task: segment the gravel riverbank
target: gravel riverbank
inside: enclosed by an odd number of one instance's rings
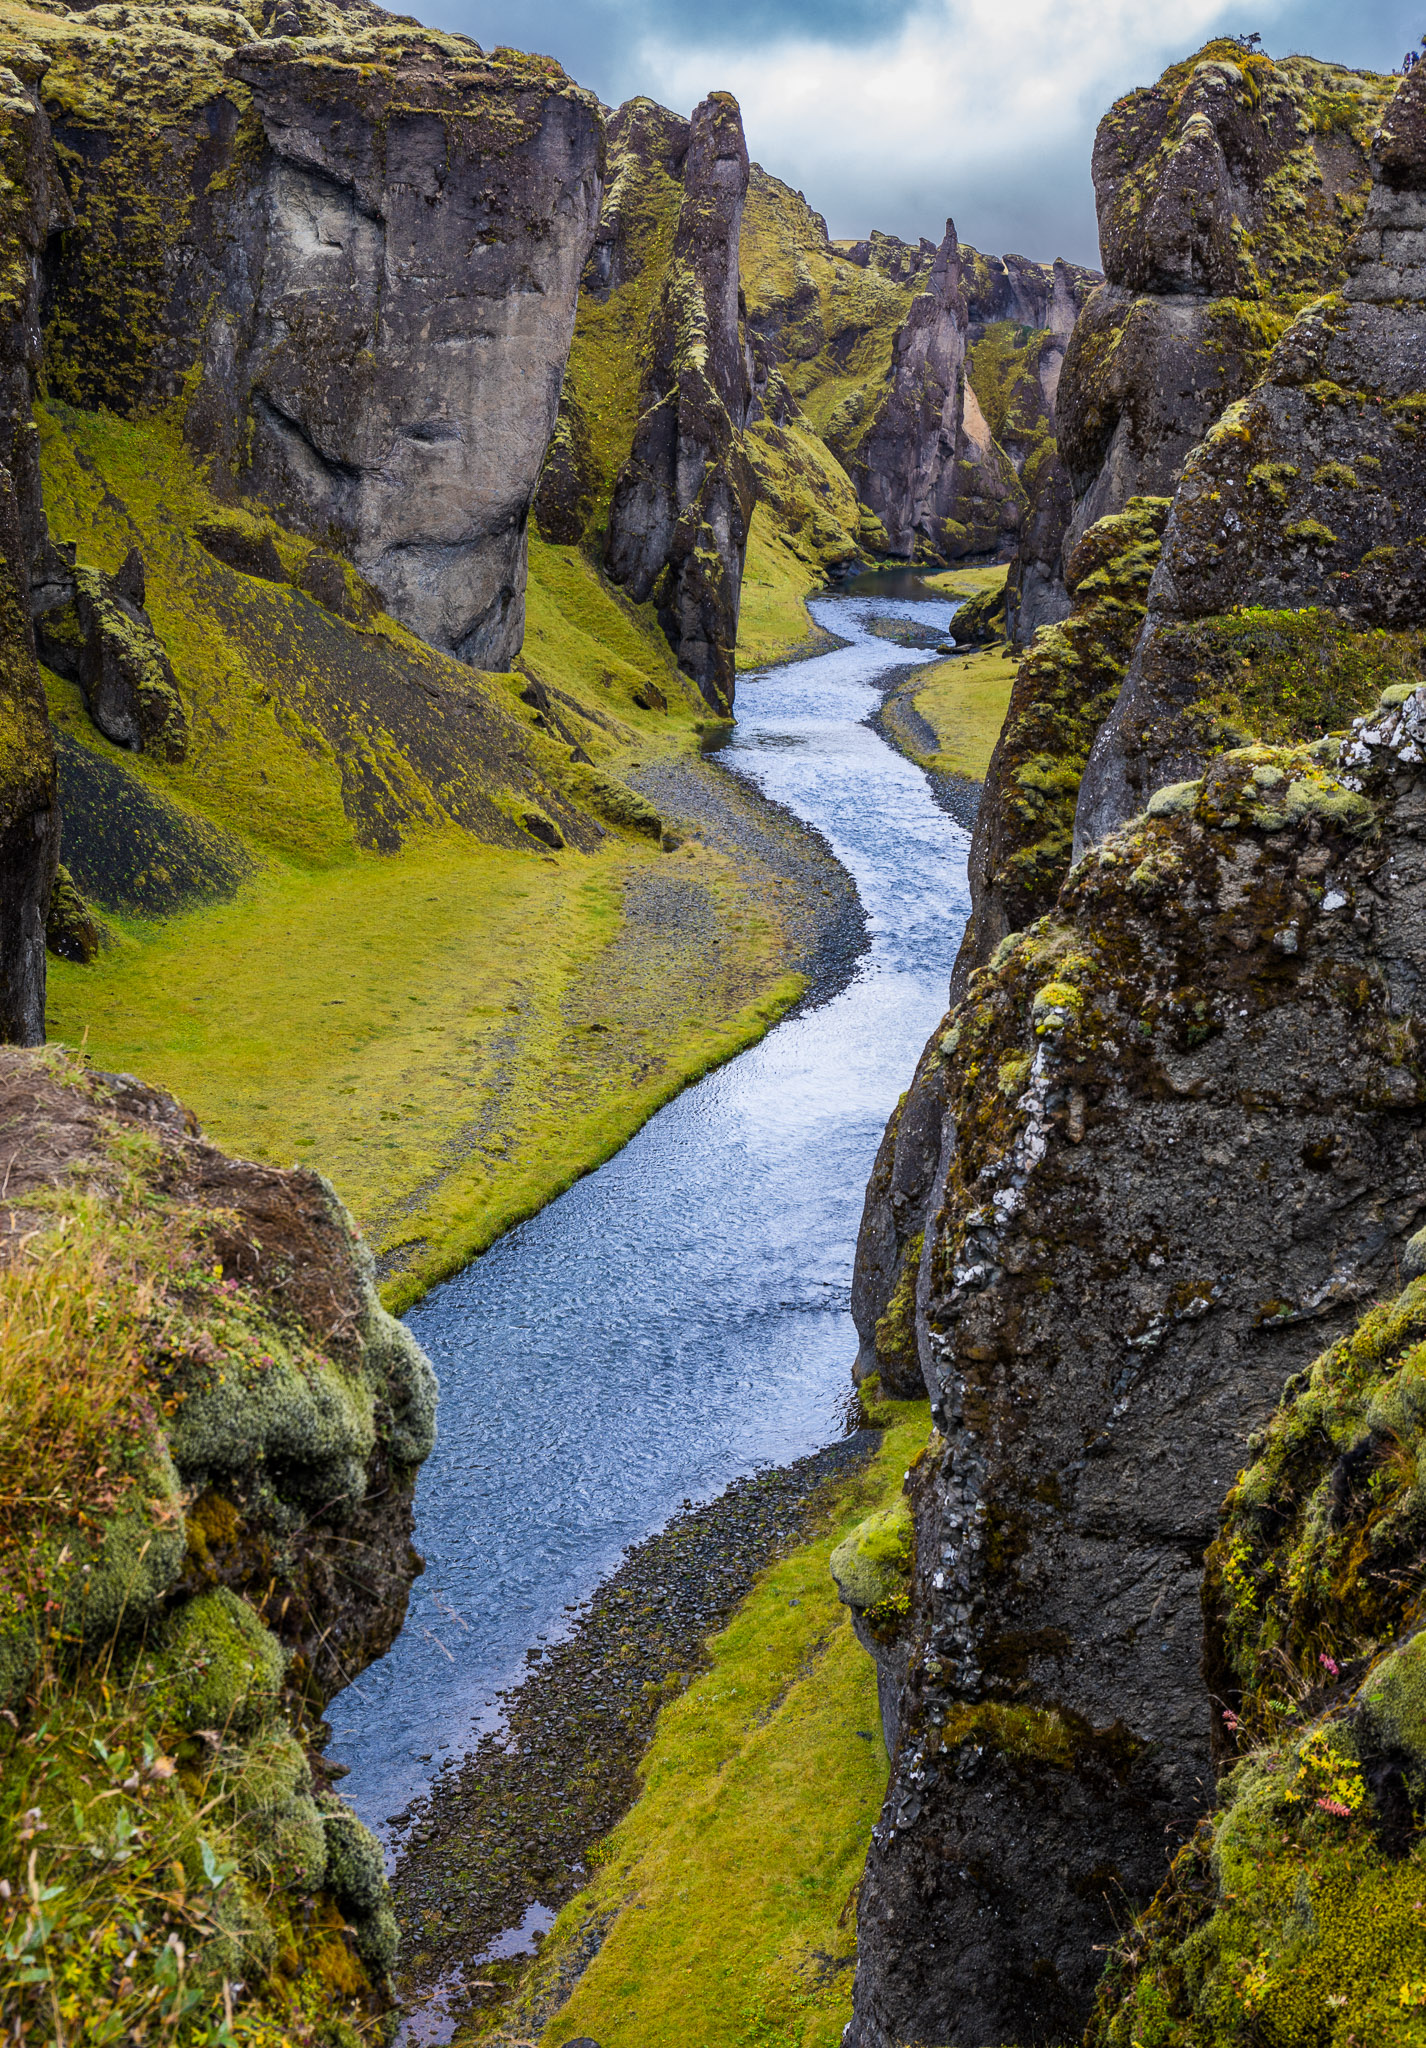
[[[503,1725],[442,1773],[429,1797],[391,1818],[398,1848],[392,1890],[403,1937],[398,1987],[409,2042],[445,2040],[460,2013],[500,2007],[521,1972],[517,1958],[585,1879],[584,1858],[631,1802],[637,1789],[635,1772],[660,1707],[705,1663],[705,1640],[723,1625],[766,1565],[815,1534],[832,1486],[873,1454],[880,1433],[864,1429],[804,1459],[741,1479],[704,1506],[687,1505],[665,1528],[636,1546],[573,1617],[567,1638],[528,1655],[529,1675],[502,1699]]]

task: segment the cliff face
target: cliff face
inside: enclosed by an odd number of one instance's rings
[[[48,122],[31,87],[12,70],[0,70],[0,154],[6,181],[0,204],[0,505],[0,865],[0,1040],[29,1045],[44,1042],[45,931],[58,852],[59,827],[54,761],[29,614],[29,572],[43,528],[36,439],[31,413],[40,355],[38,260],[59,209],[52,183]]]
[[[1039,265],[1017,256],[987,257],[958,243],[951,228],[939,247],[924,239],[916,247],[879,232],[860,242],[828,240],[825,223],[803,199],[755,166],[742,257],[756,410],[778,426],[792,422],[816,435],[853,481],[865,511],[842,545],[942,562],[1009,546],[1052,443],[1059,370],[1078,309],[1099,276],[1067,264]]]
[[[27,1813],[28,1833],[5,1835],[5,1934],[11,1957],[35,1941],[23,1865],[48,1886],[43,1975],[7,1981],[7,2008],[21,2023],[127,2034],[167,2007],[177,1939],[182,2011],[212,2014],[233,2003],[261,2040],[301,2013],[317,2016],[313,2040],[345,2041],[351,2023],[379,2011],[396,1941],[377,1845],[325,1786],[323,1704],[391,1643],[418,1563],[409,1545],[414,1474],[433,1443],[435,1378],[413,1338],[378,1304],[370,1257],[329,1185],[312,1172],[259,1167],[218,1153],[174,1100],[125,1077],[104,1077],[47,1055],[10,1052],[0,1064],[7,1207],[0,1236],[6,1402],[0,1435],[6,1501],[0,1524],[8,1602],[0,1633],[6,1784]],[[132,1950],[119,1969],[112,1936],[119,1923]]]
[[[908,1488],[917,1534],[910,1612],[877,1655],[900,1682],[892,1782],[860,1894],[856,2043],[1070,2039],[1082,2028],[1123,1901],[1145,1905],[1207,1808],[1228,1725],[1210,1710],[1210,1687],[1317,1797],[1311,1686],[1285,1682],[1278,1644],[1301,1664],[1380,1655],[1392,1592],[1388,1534],[1373,1539],[1357,1617],[1297,1614],[1329,1578],[1277,1548],[1311,1536],[1306,1442],[1351,1447],[1349,1420],[1321,1437],[1320,1403],[1280,1424],[1297,1448],[1241,1483],[1209,1571],[1212,1631],[1204,1684],[1203,1560],[1249,1440],[1316,1357],[1394,1282],[1426,1212],[1422,750],[1420,505],[1412,465],[1426,177],[1426,84],[1399,87],[1372,153],[1372,197],[1342,292],[1315,302],[1287,328],[1257,389],[1230,409],[1189,460],[1170,512],[1145,500],[1091,528],[1075,554],[1077,673],[1112,690],[1127,644],[1091,614],[1123,608],[1129,642],[1162,531],[1142,635],[1078,799],[1089,852],[1058,886],[1068,808],[1096,706],[1070,694],[1060,707],[1026,663],[992,791],[995,883],[976,908],[1021,929],[978,931],[954,1007],[899,1114],[918,1148],[920,1243],[904,1227],[901,1347],[930,1388],[937,1431]],[[1102,2039],[1128,2043],[1152,2012],[1223,2042],[1262,2038],[1263,2013],[1292,2014],[1260,1819],[1273,1766],[1259,1758],[1119,1959],[1101,2013]],[[1373,1828],[1393,1826],[1389,1769],[1417,1770],[1358,1700],[1322,1732]],[[1039,880],[1017,818],[1032,738],[1059,818],[1056,856]],[[1313,1896],[1374,1878],[1365,1834],[1312,1866]],[[1345,1528],[1358,1483],[1345,1466],[1332,1484],[1342,1574],[1365,1546]],[[1290,1973],[1323,1968],[1346,1936],[1323,1914]],[[1347,1960],[1342,2027],[1359,2029],[1371,1986]],[[882,1271],[895,1161],[864,1241]],[[1262,1993],[1233,2006],[1246,1948],[1262,1962]],[[1286,1819],[1272,1853],[1302,1876],[1305,1848]],[[1385,1374],[1401,1356],[1381,1326],[1361,1339]],[[1290,1619],[1256,1633],[1268,1598]],[[1384,1480],[1362,1516],[1397,1498]],[[1383,1420],[1356,1433],[1384,1445]]]
[[[637,603],[652,598],[677,659],[716,711],[730,710],[741,577],[753,502],[753,477],[740,443],[750,395],[741,334],[738,271],[739,232],[748,179],[748,161],[738,108],[729,95],[715,94],[694,109],[681,168],[683,197],[639,386],[638,418],[630,451],[613,489],[605,547],[607,570]]]
[[[1220,42],[1118,102],[1100,125],[1092,163],[1106,280],[1085,307],[1067,351],[1058,399],[1057,437],[1065,478],[1047,486],[1024,546],[1017,579],[1025,589],[1016,644],[1062,612],[1062,563],[1090,526],[1137,496],[1171,492],[1188,453],[1226,406],[1252,386],[1304,293],[1340,283],[1345,252],[1365,203],[1368,146],[1391,81],[1298,57],[1274,62]]]
[[[188,389],[186,431],[199,450],[218,453],[292,525],[351,554],[391,612],[432,644],[486,668],[507,666],[522,638],[526,521],[554,418],[581,270],[595,229],[603,165],[599,110],[554,64],[404,25],[367,8],[314,22],[318,33],[261,40],[244,14],[211,8],[182,28],[161,11],[130,10],[111,25],[90,15],[41,19],[34,32],[50,62],[43,85],[75,211],[51,268],[47,341],[53,392],[75,404],[128,410]]]
[[[1149,599],[1149,618],[1120,698],[1097,738],[1078,801],[1077,845],[1091,844],[1143,805],[1154,788],[1198,773],[1215,751],[1251,736],[1277,737],[1294,701],[1254,652],[1239,649],[1241,607],[1279,615],[1282,632],[1302,632],[1302,619],[1322,615],[1323,634],[1310,685],[1321,724],[1340,723],[1367,703],[1351,700],[1357,640],[1338,647],[1338,635],[1417,627],[1426,617],[1419,535],[1426,507],[1416,441],[1426,367],[1420,308],[1426,301],[1426,173],[1417,167],[1417,89],[1407,85],[1392,102],[1372,156],[1373,183],[1364,228],[1348,257],[1345,287],[1308,307],[1283,334],[1255,391],[1227,410],[1186,466]]]

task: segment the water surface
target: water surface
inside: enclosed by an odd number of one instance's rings
[[[828,1003],[793,1018],[660,1111],[619,1154],[426,1298],[407,1318],[440,1375],[439,1440],[417,1483],[415,1544],[428,1562],[393,1650],[332,1704],[333,1756],[352,1767],[343,1789],[377,1832],[492,1720],[495,1693],[518,1675],[527,1647],[552,1635],[630,1544],[655,1530],[683,1501],[706,1499],[740,1474],[817,1449],[838,1434],[857,1342],[848,1310],[852,1258],[868,1175],[885,1122],[945,1004],[947,980],[967,912],[966,833],[933,802],[924,776],[867,726],[892,678],[923,657],[868,634],[864,623],[879,613],[945,627],[955,606],[947,599],[863,594],[813,599],[813,616],[851,644],[821,657],[738,679],[736,730],[719,759],[821,832],[857,883],[872,941],[849,986]]]

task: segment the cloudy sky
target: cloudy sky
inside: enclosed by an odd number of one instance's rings
[[[1213,33],[1260,31],[1271,55],[1302,51],[1341,62],[1390,71],[1426,29],[1423,0],[1257,0],[1249,7],[1212,0],[403,0],[429,22],[468,33],[488,48],[503,43],[552,55],[610,105],[641,92],[685,113],[710,89],[730,89],[741,102],[751,155],[824,212],[833,236],[863,235],[873,226],[908,237],[939,236],[948,213],[965,240],[984,250],[1098,263],[1089,159],[1095,123],[1112,99],[1187,54]]]

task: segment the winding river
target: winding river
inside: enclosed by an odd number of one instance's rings
[[[885,1121],[939,1015],[967,909],[967,834],[935,804],[924,775],[868,726],[893,675],[924,659],[867,630],[878,614],[945,628],[955,606],[900,586],[812,600],[814,618],[849,644],[822,656],[739,678],[736,730],[718,758],[821,832],[855,880],[872,943],[843,992],[793,1019],[662,1109],[619,1154],[426,1298],[408,1317],[440,1375],[439,1441],[417,1484],[415,1544],[427,1561],[393,1650],[331,1705],[332,1756],[351,1768],[343,1789],[377,1833],[494,1719],[496,1694],[519,1677],[527,1648],[552,1637],[628,1546],[658,1528],[683,1501],[705,1499],[761,1463],[790,1461],[839,1435],[856,1340],[848,1309],[852,1257],[868,1175]]]

